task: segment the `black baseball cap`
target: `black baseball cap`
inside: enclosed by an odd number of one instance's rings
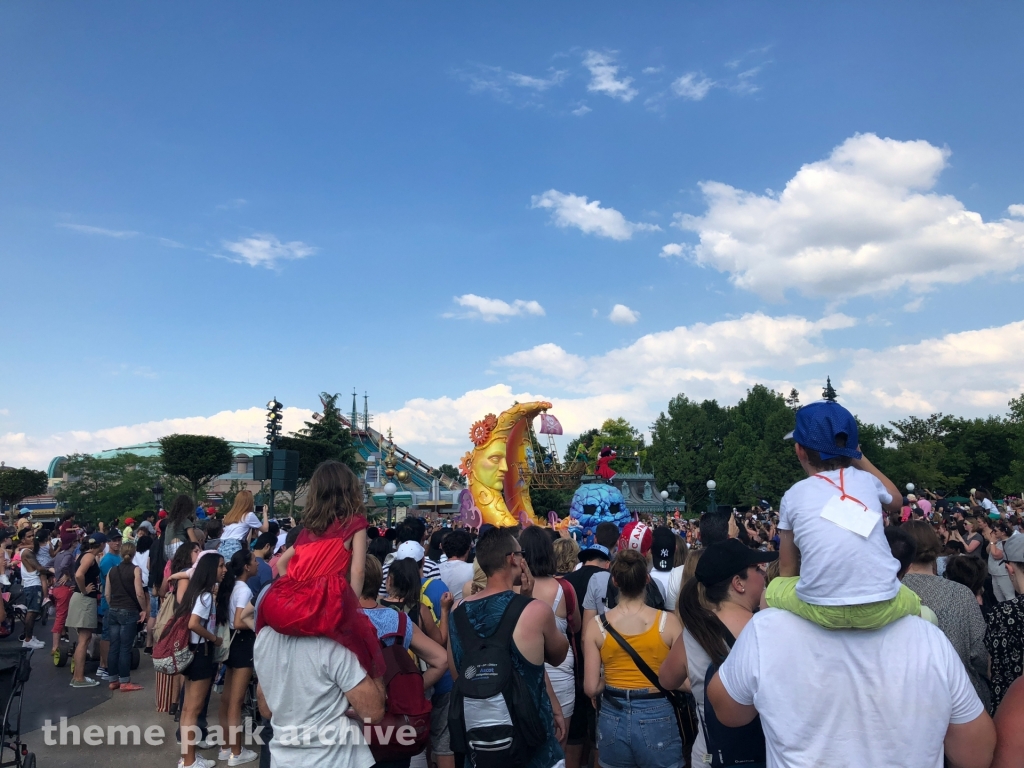
[[[596,559],[610,560],[611,556],[609,550],[600,544],[595,543],[590,546],[580,551],[578,555],[578,559],[581,564]]]
[[[653,532],[651,553],[653,557],[653,566],[655,570],[663,572],[671,571],[674,565],[674,559],[677,541],[675,534],[668,528],[664,526],[657,526]]]
[[[779,552],[766,552],[749,548],[737,539],[730,538],[724,541],[714,543],[706,549],[697,564],[695,574],[697,581],[706,586],[712,586],[728,579],[754,564],[776,561],[779,556]]]

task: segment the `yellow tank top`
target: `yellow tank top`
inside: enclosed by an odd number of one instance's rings
[[[605,684],[610,687],[628,690],[653,687],[652,683],[637,668],[633,661],[610,634],[605,633],[601,652]],[[668,616],[664,611],[658,611],[658,620],[654,622],[649,630],[641,634],[635,635],[620,634],[657,675],[661,665],[668,656],[670,649],[660,637]],[[596,621],[600,622],[600,617],[596,617]]]

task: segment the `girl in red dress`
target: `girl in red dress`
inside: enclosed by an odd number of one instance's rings
[[[268,589],[259,606],[257,631],[267,625],[283,635],[308,637],[321,636],[333,639],[355,653],[363,667],[371,677],[381,677],[385,671],[376,630],[360,609],[357,596],[362,588],[367,544],[366,533],[367,523],[355,474],[344,464],[330,459],[319,465],[310,479],[302,521],[303,529],[292,548],[286,551],[278,565],[280,576]]]

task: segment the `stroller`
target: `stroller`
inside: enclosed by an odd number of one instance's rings
[[[0,704],[3,708],[2,733],[0,737],[0,768],[36,768],[36,758],[21,739],[21,718],[25,685],[31,673],[31,660],[33,649],[11,644],[0,645],[0,690],[7,694],[5,699],[0,699]],[[10,687],[9,694],[7,690],[8,683]]]

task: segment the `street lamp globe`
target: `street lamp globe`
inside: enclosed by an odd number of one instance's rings
[[[669,496],[669,494],[667,490],[663,490],[660,492],[660,496],[663,501],[667,500]]]
[[[708,480],[706,484],[706,488],[707,487],[709,491],[713,491],[716,489],[717,485],[715,481],[713,480]]]
[[[907,483],[905,487],[908,493],[912,493],[915,489],[915,485],[912,483]]]
[[[390,498],[394,496],[397,492],[397,487],[393,482],[389,482],[383,486],[383,491],[386,496]]]

